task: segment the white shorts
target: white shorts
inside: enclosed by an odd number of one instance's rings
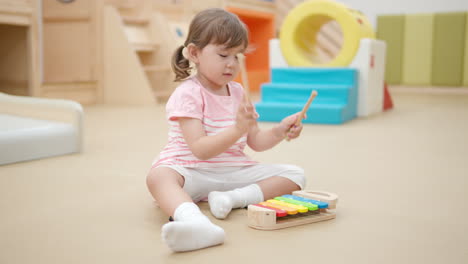
[[[185,181],[183,189],[188,193],[195,202],[197,202],[205,199],[211,191],[228,191],[236,188],[240,188],[257,182],[261,180],[275,176],[284,177],[294,182],[303,190],[305,183],[304,170],[294,165],[278,164],[258,164],[241,167],[229,167],[207,168],[189,168],[176,165],[162,165],[158,167],[167,167],[176,171],[184,177]]]

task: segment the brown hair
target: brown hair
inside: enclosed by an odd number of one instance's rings
[[[178,47],[175,51],[172,58],[172,68],[176,76],[175,81],[180,81],[190,76],[191,67],[188,60],[182,54],[183,48],[192,43],[200,50],[209,44],[222,45],[226,45],[226,48],[231,48],[243,45],[246,49],[249,41],[247,28],[243,22],[234,14],[219,8],[211,8],[200,12],[194,17],[189,27],[189,32],[183,46]]]

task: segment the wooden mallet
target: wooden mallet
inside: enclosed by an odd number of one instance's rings
[[[245,55],[241,53],[239,53],[237,54],[240,66],[242,81],[244,89],[244,94],[243,99],[245,104],[249,105],[251,104],[250,97],[250,91],[249,86],[247,73],[245,59]],[[255,111],[255,115],[257,119],[258,117],[258,115]]]
[[[295,126],[299,126],[301,123],[312,102],[318,94],[317,91],[313,90],[308,100],[304,106],[302,110],[299,114],[297,118],[296,123],[293,125]],[[286,138],[288,142],[290,140],[288,136],[286,134]]]
[[[246,71],[245,55],[242,53],[238,53],[240,54],[237,54],[239,61],[241,73],[242,82],[244,89],[245,97],[244,95],[245,100],[249,101],[250,91],[248,82],[247,69]]]

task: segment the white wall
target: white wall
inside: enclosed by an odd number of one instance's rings
[[[356,9],[364,13],[370,20],[374,27],[376,26],[376,20],[378,15],[389,14],[404,14],[427,13],[447,12],[458,11],[464,11],[468,12],[468,0],[336,0],[342,3],[353,9]]]

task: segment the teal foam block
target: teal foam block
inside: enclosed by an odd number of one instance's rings
[[[261,101],[256,104],[256,109],[260,116],[259,121],[279,122],[287,116],[301,111],[313,90],[317,90],[318,94],[307,113],[307,118],[302,123],[330,124],[341,124],[357,117],[357,73],[355,69],[345,68],[272,68],[272,83],[264,84],[261,87]]]
[[[286,68],[272,68],[271,75],[271,83],[281,83],[312,84],[331,85],[335,84],[342,85],[355,85],[356,78],[355,74],[356,70],[348,68],[320,68],[298,67],[290,67]]]

